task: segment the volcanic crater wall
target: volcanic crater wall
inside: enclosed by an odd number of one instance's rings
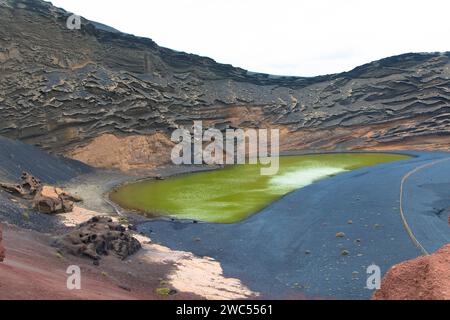
[[[192,120],[199,120],[222,129],[229,127],[280,127],[282,149],[334,150],[377,149],[449,149],[450,125],[450,53],[406,54],[370,63],[345,73],[310,78],[294,77],[282,77],[248,72],[242,69],[217,63],[211,59],[160,47],[151,40],[128,35],[83,19],[81,30],[68,30],[66,20],[70,14],[41,0],[0,0],[0,135],[30,143],[50,151],[71,156],[93,165],[129,168],[161,163],[153,153],[170,152],[170,142],[167,137],[174,128],[192,125]],[[127,163],[118,165],[119,160],[105,163],[95,159],[92,144],[112,135],[126,144],[126,148],[111,143],[110,153],[123,153]],[[165,153],[160,159],[168,159]]]

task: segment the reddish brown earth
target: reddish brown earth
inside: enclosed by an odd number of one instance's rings
[[[69,157],[78,160],[95,167],[110,168],[117,168],[124,171],[135,169],[150,168],[169,163],[170,161],[170,151],[175,143],[170,142],[170,137],[160,133],[156,133],[152,135],[137,135],[125,137],[120,137],[110,134],[104,134],[97,137],[91,142],[84,146],[73,150],[66,155]]]
[[[450,300],[450,244],[447,245],[431,255],[423,256],[394,265],[387,273],[384,277],[381,285],[381,289],[376,291],[373,297],[374,300]]]
[[[3,226],[3,246],[7,248],[8,255],[0,266],[0,300],[15,299],[37,300],[42,299],[161,299],[189,299],[196,298],[196,296],[182,293],[166,296],[155,295],[155,289],[161,286],[161,281],[170,270],[171,265],[128,263],[113,257],[107,257],[101,261],[100,266],[94,266],[90,260],[69,256],[62,256],[57,254],[54,248],[49,245],[51,240],[49,236],[35,232],[21,229],[11,226]],[[66,286],[67,277],[66,270],[69,265],[78,265],[81,270],[81,290],[68,290]]]
[[[2,244],[2,230],[0,225],[0,262],[2,262],[4,260],[5,256],[5,250]]]

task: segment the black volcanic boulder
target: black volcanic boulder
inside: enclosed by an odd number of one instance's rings
[[[81,256],[86,256],[92,259],[96,262],[101,259],[101,256],[112,254],[123,260],[138,251],[141,247],[140,243],[127,231],[125,227],[120,224],[115,222],[110,217],[93,217],[88,221],[80,225],[74,230],[62,236],[55,241],[55,246],[70,254]]]
[[[42,186],[41,181],[37,179],[32,175],[27,172],[22,172],[21,178],[22,184],[21,182],[21,186],[29,195],[34,195],[40,190]]]

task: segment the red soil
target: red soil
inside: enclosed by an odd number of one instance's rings
[[[57,254],[55,249],[49,245],[51,240],[49,236],[38,233],[9,226],[3,226],[3,246],[7,248],[7,256],[0,266],[0,300],[11,299],[28,299],[32,300],[47,299],[164,299],[191,299],[196,296],[179,293],[172,296],[163,297],[155,294],[155,289],[160,286],[160,282],[171,268],[171,265],[157,265],[130,263],[123,262],[113,257],[107,257],[101,260],[100,266],[95,267],[91,260],[69,256],[62,256]],[[67,279],[66,269],[71,265],[78,265],[81,270],[81,290],[68,290],[66,285]]]
[[[375,300],[382,300],[386,299],[393,300],[450,300],[450,243],[433,254],[427,256],[423,256],[397,264],[390,269],[384,277],[381,285],[381,289],[376,291],[372,298]]]
[[[4,260],[5,256],[5,251],[3,246],[2,245],[2,230],[0,225],[0,262],[2,262]]]

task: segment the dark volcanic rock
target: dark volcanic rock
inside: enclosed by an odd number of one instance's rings
[[[72,211],[74,202],[78,202],[82,201],[81,199],[70,195],[59,188],[48,186],[44,186],[40,181],[30,174],[24,171],[21,176],[21,182],[16,184],[0,182],[0,188],[15,196],[25,199],[32,200],[32,207],[41,213],[50,214],[54,214]]]
[[[114,254],[121,259],[124,259],[138,251],[141,247],[140,243],[121,225],[112,221],[112,219],[107,217],[95,217],[80,225],[73,231],[56,240],[55,245],[68,253],[81,256],[86,256],[96,261],[100,259],[102,255]]]
[[[68,13],[40,0],[0,0],[0,63],[2,70],[0,74],[0,107],[2,114],[0,121],[0,134],[30,143],[58,153],[69,154],[101,135],[109,133],[117,136],[150,135],[156,132],[168,133],[175,127],[191,125],[193,119],[202,119],[218,126],[259,127],[275,126],[283,129],[282,139],[286,149],[348,149],[389,147],[394,148],[409,143],[415,147],[448,149],[450,130],[450,53],[406,54],[377,61],[344,73],[310,78],[274,76],[249,72],[245,70],[217,63],[211,59],[162,48],[151,40],[113,31],[83,19],[81,30],[70,30],[65,27]],[[73,156],[89,163],[89,156]],[[128,161],[145,163],[146,159],[132,159]],[[141,143],[136,148],[142,150]]]
[[[0,182],[0,188],[2,188],[6,191],[14,195],[22,197],[28,197],[35,196],[38,191],[42,188],[41,182],[33,176],[27,172],[23,172],[20,178],[21,182],[16,184],[12,183],[6,183]]]

